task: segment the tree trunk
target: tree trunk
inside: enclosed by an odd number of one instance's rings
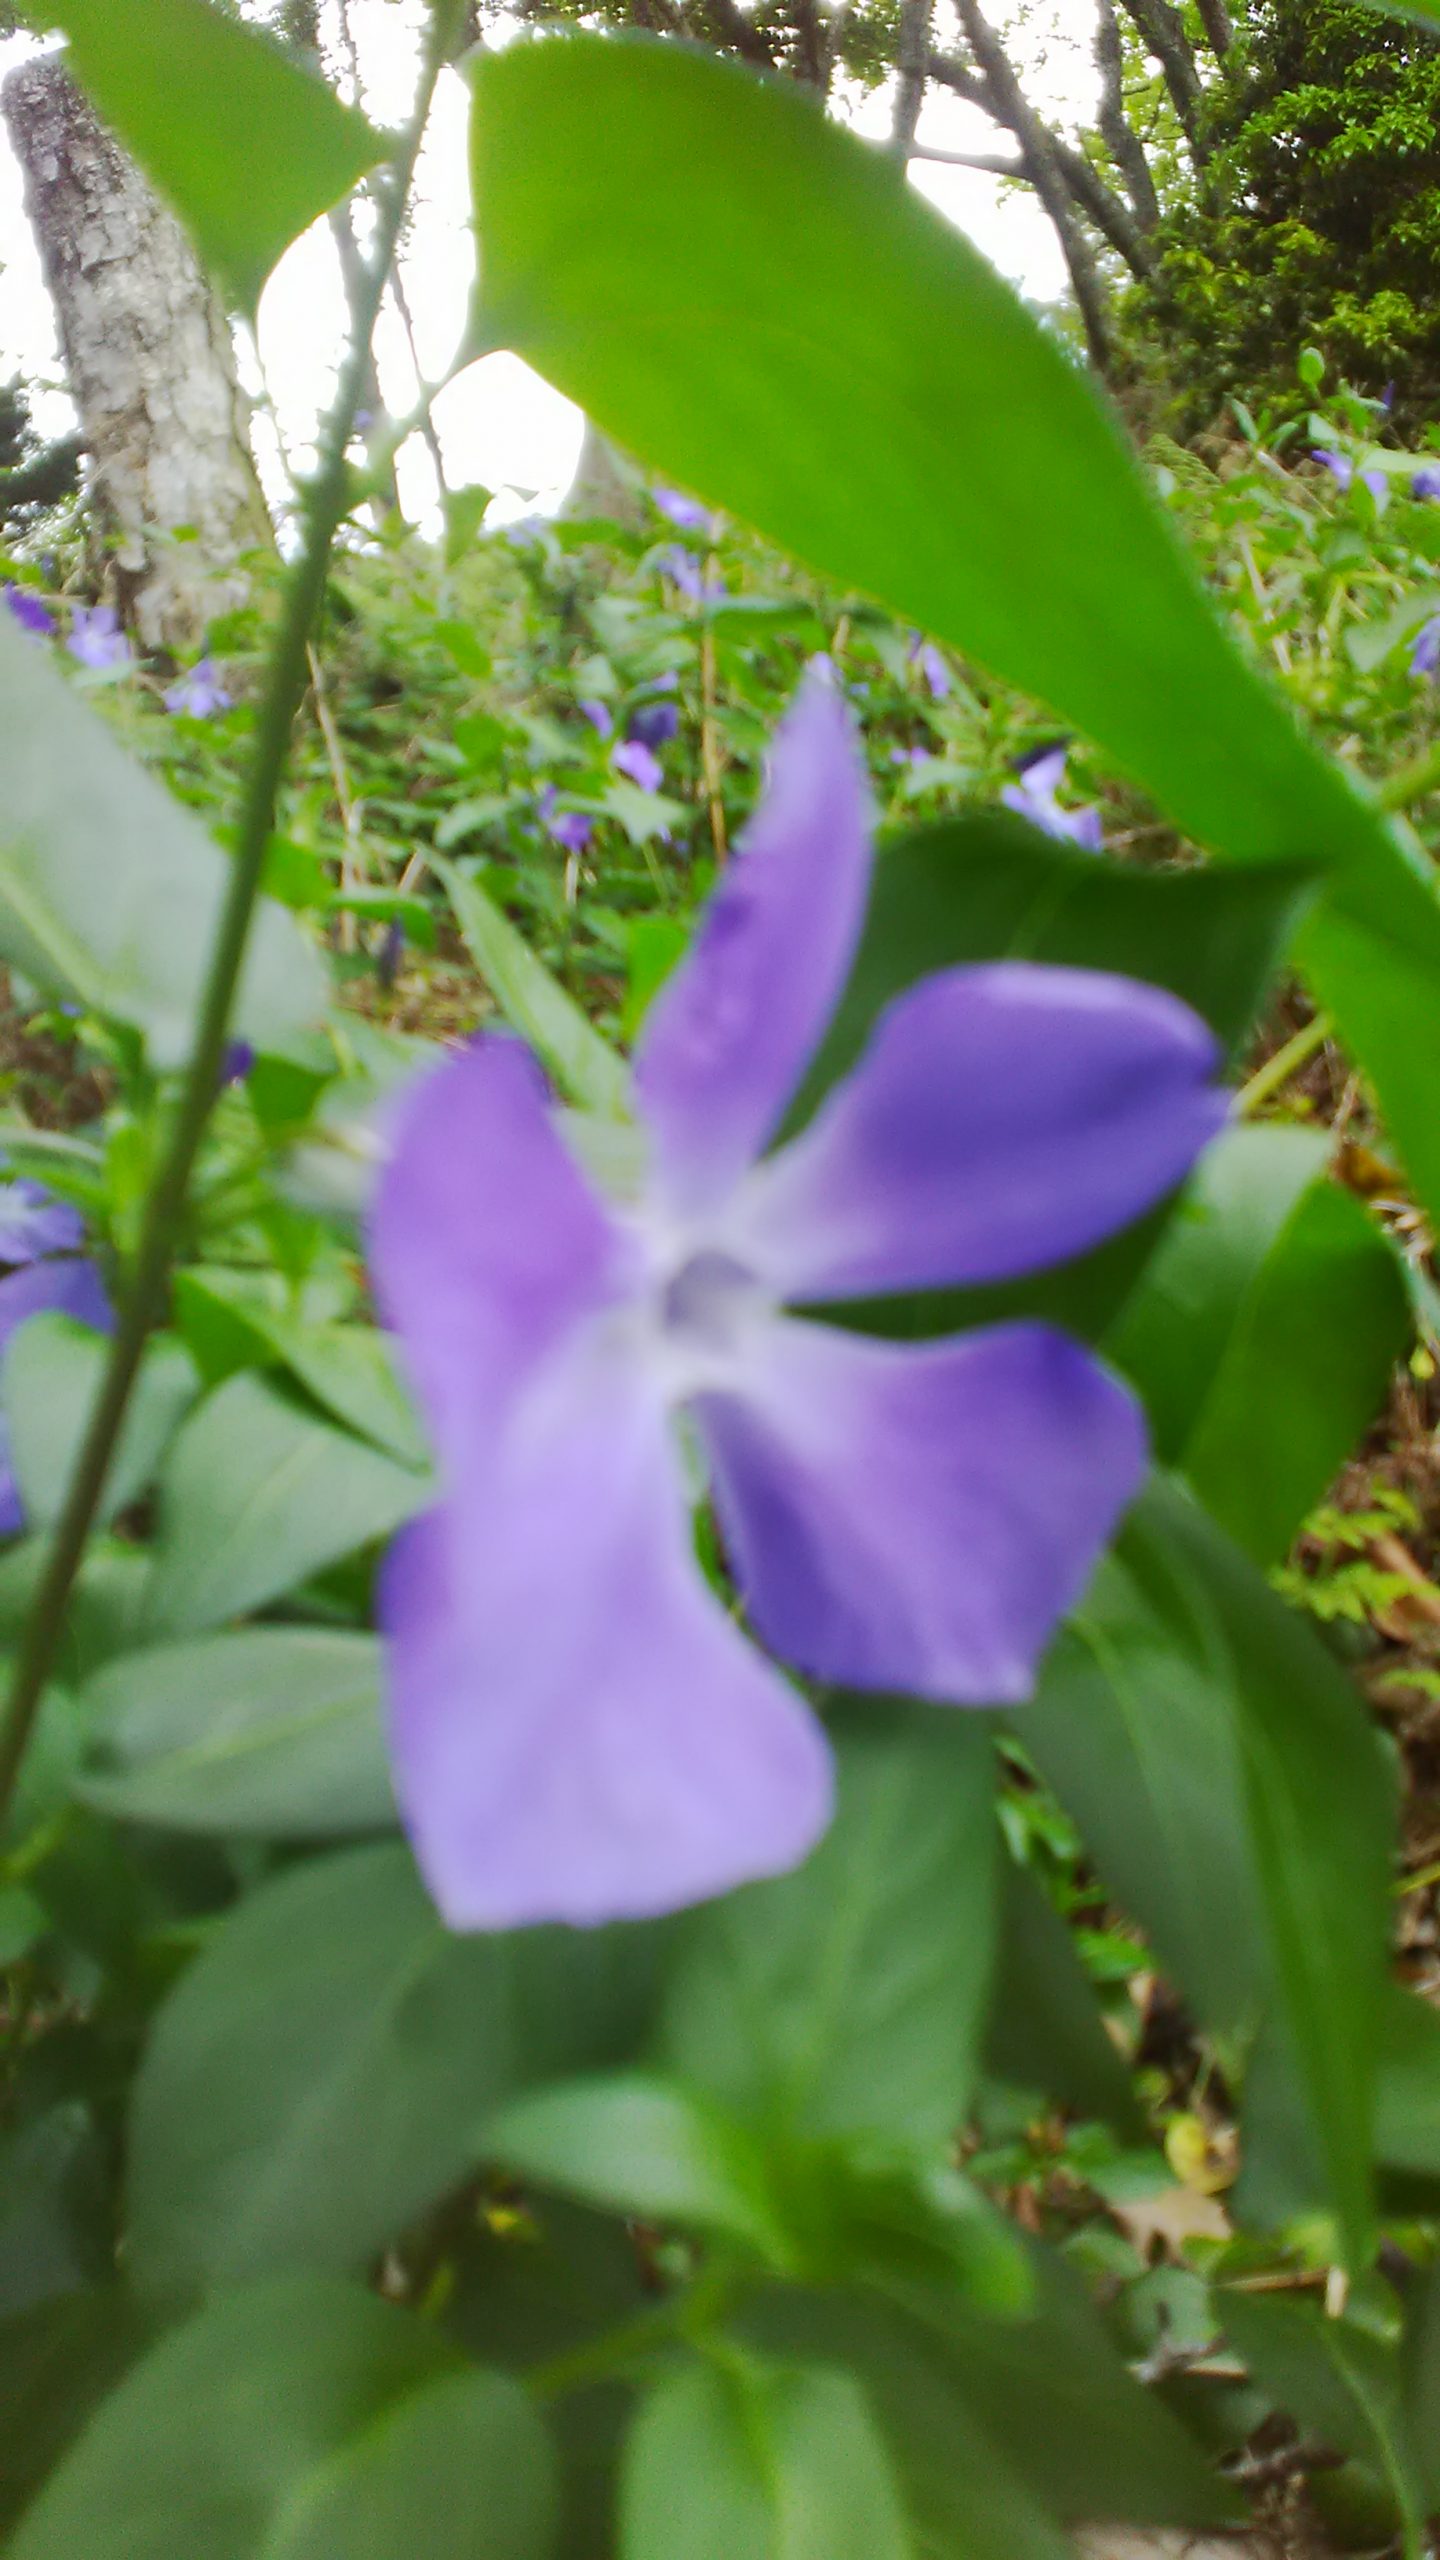
[[[1146,231],[1155,229],[1161,211],[1142,141],[1128,120],[1125,107],[1123,42],[1113,0],[1099,0],[1094,53],[1100,77],[1099,123],[1101,134],[1123,181],[1138,223]]]
[[[901,0],[896,93],[890,148],[903,170],[908,163],[918,128],[928,74],[932,9],[932,0]]]
[[[574,477],[559,512],[568,520],[603,520],[634,530],[642,524],[645,513],[639,475],[625,466],[602,433],[587,416],[581,450]]]
[[[1223,61],[1234,40],[1234,26],[1226,0],[1197,0],[1200,18],[1209,44],[1217,59]]]
[[[1203,92],[1198,66],[1179,10],[1168,0],[1125,0],[1125,5],[1146,46],[1159,65],[1175,111],[1197,164],[1205,157],[1199,139],[1199,121]]]
[[[246,405],[238,385],[228,325],[184,233],[102,126],[56,56],[24,64],[5,82],[0,104],[18,158],[90,465],[89,491],[109,550],[121,606],[146,649],[186,650],[200,643],[210,619],[244,599],[242,554],[273,539],[248,446]]]

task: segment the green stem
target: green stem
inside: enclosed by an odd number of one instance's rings
[[[1402,767],[1377,789],[1376,798],[1379,807],[1386,811],[1405,811],[1440,787],[1440,739],[1410,763]]]
[[[1334,1028],[1333,1018],[1328,1012],[1320,1012],[1266,1061],[1240,1090],[1236,1098],[1236,1113],[1242,1118],[1251,1116],[1267,1101],[1322,1047]]]
[[[219,1088],[226,1039],[294,726],[308,680],[307,645],[322,600],[334,537],[349,508],[348,452],[373,337],[440,71],[450,55],[456,0],[437,0],[414,113],[379,199],[379,229],[307,503],[305,540],[287,578],[281,617],[241,805],[233,869],[203,994],[196,1036],[174,1129],[147,1208],[130,1292],[54,1535],[48,1563],[20,1646],[0,1734],[0,1816],[8,1805],[60,1641],[70,1592],[83,1556],[148,1336],[163,1316],[170,1264],[199,1147]]]

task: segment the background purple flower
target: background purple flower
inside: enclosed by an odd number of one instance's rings
[[[164,707],[170,714],[182,714],[198,720],[208,719],[229,710],[233,705],[233,698],[220,682],[208,654],[183,674],[164,696]]]
[[[627,720],[627,739],[633,743],[637,741],[654,754],[676,737],[679,723],[678,707],[672,699],[653,699],[636,706]]]
[[[1083,1251],[1171,1190],[1224,1117],[1210,1032],[1170,995],[1101,973],[1013,964],[948,969],[903,993],[877,1019],[867,1051],[796,1138],[766,1156],[850,974],[869,894],[869,792],[844,707],[832,686],[810,681],[777,740],[767,794],[684,959],[647,1014],[634,1077],[649,1170],[640,1200],[607,1203],[568,1148],[533,1061],[515,1041],[487,1037],[447,1060],[403,1099],[371,1226],[371,1270],[432,1432],[443,1487],[440,1504],[392,1547],[382,1583],[397,1794],[426,1877],[452,1926],[588,1923],[671,1910],[797,1863],[829,1820],[831,1768],[822,1730],[780,1670],[747,1640],[696,1564],[678,1414],[703,1452],[726,1551],[756,1636],[818,1681],[956,1703],[1017,1701],[1145,1471],[1145,1434],[1135,1399],[1086,1351],[1042,1323],[1001,1324],[918,1346],[853,1333],[791,1309],[1019,1275]]]
[[[0,1359],[19,1328],[33,1315],[52,1312],[68,1315],[100,1332],[113,1330],[114,1314],[98,1268],[76,1250],[84,1241],[84,1223],[78,1211],[26,1178],[0,1183],[0,1261],[13,1265],[0,1280]],[[25,1525],[23,1505],[10,1461],[7,1434],[0,1416],[0,1536],[15,1536]]]
[[[1056,795],[1065,778],[1069,749],[1063,742],[1031,753],[1017,765],[1018,782],[1002,789],[1002,803],[1054,838],[1075,842],[1088,851],[1103,850],[1103,826],[1100,811],[1094,805],[1072,811],[1061,806]]]
[[[640,739],[631,737],[614,749],[611,761],[614,769],[627,777],[645,792],[658,792],[663,780],[663,769],[651,748]]]
[[[56,618],[41,598],[32,591],[6,581],[0,588],[9,612],[22,629],[32,636],[42,639],[55,636]]]
[[[652,493],[654,506],[679,530],[689,533],[702,533],[708,540],[713,532],[713,519],[710,513],[700,502],[668,487],[657,487]]]
[[[595,730],[601,739],[608,739],[613,730],[613,718],[607,706],[599,699],[583,699],[576,704],[579,711]]]
[[[953,689],[953,681],[948,667],[939,650],[921,634],[916,633],[911,640],[907,654],[909,663],[917,667],[928,687],[932,699],[938,702],[949,697]]]
[[[716,601],[724,595],[723,582],[714,577],[706,577],[698,558],[682,545],[673,545],[657,555],[657,565],[692,603],[708,603]]]
[[[1440,499],[1440,464],[1428,464],[1422,466],[1413,476],[1410,485],[1410,494],[1414,499],[1423,501]]]
[[[1352,457],[1334,449],[1314,448],[1311,457],[1330,472],[1342,490],[1349,490],[1355,479],[1356,467]],[[1387,485],[1387,476],[1383,470],[1373,468],[1360,473],[1362,483],[1378,499],[1384,496]]]
[[[77,1252],[84,1240],[84,1220],[74,1205],[59,1199],[40,1184],[26,1177],[0,1181],[0,1265],[26,1264],[47,1256]]]
[[[558,791],[553,784],[547,783],[539,796],[538,809],[542,824],[549,838],[570,853],[583,853],[593,834],[593,820],[578,811],[558,811]]]
[[[126,667],[131,661],[130,642],[121,628],[116,608],[102,604],[92,607],[78,606],[73,610],[71,630],[66,644],[69,651],[81,664],[95,672],[107,672]]]

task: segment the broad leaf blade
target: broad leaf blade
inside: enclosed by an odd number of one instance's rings
[[[443,1929],[402,1846],[381,1844],[306,1863],[270,1882],[229,1917],[162,2010],[136,2084],[131,2136],[131,2263],[145,2284],[178,2291],[300,2264],[338,2270],[362,2265],[479,2160],[484,2120],[505,2100],[538,2079],[628,2058],[649,2016],[653,1939],[644,1932],[531,1931],[515,1937],[453,1938]]]
[[[651,2074],[633,2073],[559,2084],[510,2103],[486,2129],[485,2152],[522,2178],[647,2222],[676,2222],[736,2240],[785,2269],[790,2253],[770,2199],[764,2153],[746,2127],[729,2119],[711,2101]]]
[[[208,267],[241,308],[253,315],[266,277],[290,243],[385,157],[390,146],[357,111],[287,57],[273,40],[206,0],[143,0],[143,5],[117,8],[112,0],[22,0],[22,11],[37,27],[60,29],[70,40],[70,65],[96,107],[183,220]]]
[[[796,2560],[918,2560],[885,2446],[860,2386],[841,2371],[732,2369],[699,2365],[659,2384],[640,2408],[628,2446],[621,2485],[620,2560]]]
[[[88,1682],[79,1701],[89,1736],[89,1756],[77,1788],[88,1802],[123,1819],[214,1834],[240,1833],[303,1840],[393,1827],[396,1819],[382,1731],[380,1647],[370,1635],[300,1627],[260,1628],[126,1654]]]
[[[437,2329],[355,2287],[309,2278],[289,2278],[220,2299],[160,2342],[101,2408],[21,2526],[13,2546],[16,2560],[133,2560],[317,2560],[546,2560],[551,2549],[556,2496],[552,2457],[533,2405],[513,2380],[467,2366]]]
[[[0,1382],[11,1457],[28,1525],[39,1530],[51,1527],[59,1516],[90,1414],[108,1362],[110,1345],[104,1338],[67,1317],[46,1314],[22,1326],[5,1352]],[[198,1393],[199,1379],[189,1355],[172,1335],[154,1340],[143,1360],[96,1518],[102,1526],[148,1486],[165,1450]]]
[[[623,1114],[627,1106],[629,1071],[478,883],[438,856],[431,864],[444,881],[464,940],[503,1017],[534,1049],[563,1093],[580,1107],[607,1117]]]
[[[154,1064],[173,1069],[187,1056],[228,879],[228,864],[192,815],[118,745],[99,719],[7,615],[0,627],[0,769],[5,774],[0,824],[0,955],[41,986],[143,1031]],[[235,1015],[235,1029],[260,1050],[287,1045],[317,1022],[326,1000],[322,967],[291,916],[269,899],[259,901]]]
[[[474,193],[484,249],[478,344],[514,347],[631,451],[725,506],[836,580],[866,590],[1055,709],[1100,743],[1198,840],[1235,860],[1315,858],[1334,876],[1320,927],[1301,938],[1306,964],[1375,1085],[1418,1186],[1440,1205],[1440,1085],[1431,1030],[1440,993],[1440,907],[1431,884],[1338,768],[1307,747],[1286,709],[1228,640],[1110,419],[1079,369],[965,240],[901,182],[885,158],[834,124],[791,82],[757,83],[737,67],[676,46],[578,36],[485,58],[475,69]],[[684,292],[655,253],[654,203],[687,243]]]

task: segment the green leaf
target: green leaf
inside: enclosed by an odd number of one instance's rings
[[[1398,2342],[1349,2315],[1331,2316],[1322,2305],[1274,2294],[1260,2295],[1222,2284],[1212,2290],[1217,2323],[1276,2406],[1297,2421],[1305,2436],[1351,2458],[1386,2490],[1389,2502],[1419,2536],[1426,2507],[1425,2485],[1408,2434]],[[1398,2303],[1393,2328],[1399,2330]]]
[[[987,2074],[1060,2104],[1079,2118],[1107,2121],[1129,2140],[1143,2132],[1143,2120],[1119,2054],[1105,2029],[1099,2005],[1067,1928],[1032,1876],[1011,1859],[1004,1864],[998,1955],[985,2053]]]
[[[1361,0],[1361,4],[1382,14],[1403,19],[1428,29],[1440,31],[1440,0]]]
[[[1440,906],[1428,877],[1338,768],[1309,748],[1279,698],[1229,641],[1107,411],[1067,352],[954,228],[901,182],[885,157],[834,122],[792,82],[758,82],[738,67],[674,45],[576,35],[483,58],[475,65],[474,189],[484,254],[475,348],[511,347],[576,401],[627,450],[750,523],[841,585],[865,591],[1074,722],[1152,793],[1188,835],[1237,861],[1315,858],[1331,875],[1324,911],[1300,936],[1303,963],[1377,1087],[1388,1122],[1423,1195],[1440,1207],[1440,1075],[1430,1034],[1440,993]],[[687,249],[683,294],[654,255],[653,205],[661,202]]]
[[[103,2405],[23,2523],[12,2547],[19,2560],[230,2560],[423,2560],[549,2560],[555,2508],[553,2462],[539,2419],[521,2388],[507,2377],[466,2366],[437,2329],[355,2287],[297,2276],[221,2298],[161,2342]]]
[[[623,1115],[628,1107],[628,1070],[477,882],[438,856],[431,864],[444,883],[467,947],[506,1021],[532,1046],[563,1093],[583,1108],[607,1116]]]
[[[212,1383],[242,1366],[281,1365],[335,1418],[408,1466],[422,1467],[428,1461],[427,1441],[399,1371],[391,1338],[369,1324],[313,1320],[274,1303],[267,1289],[253,1287],[255,1274],[197,1266],[177,1274],[175,1286],[179,1322],[196,1347]]]
[[[1315,1636],[1195,1507],[1159,1486],[1144,1500],[1046,1664],[1035,1698],[1017,1716],[1017,1731],[1076,1820],[1111,1890],[1145,1927],[1160,1959],[1214,2030],[1244,2040],[1262,2032],[1265,2137],[1246,2146],[1251,2210],[1279,2171],[1338,2217],[1345,2249],[1358,2261],[1368,2241],[1374,2088],[1389,1915],[1390,1792],[1374,1733],[1356,1692]]]
[[[510,2103],[486,2129],[485,2152],[522,2178],[638,2219],[677,2222],[737,2241],[785,2272],[793,2255],[771,2199],[764,2154],[747,2127],[727,2117],[713,2102],[652,2075],[632,2074],[560,2084]]]
[[[1283,1556],[1295,1533],[1383,1403],[1392,1371],[1413,1330],[1403,1270],[1383,1233],[1354,1197],[1327,1178],[1328,1138],[1296,1129],[1239,1128],[1208,1150],[1105,1348],[1145,1396],[1158,1456],[1181,1469],[1214,1517],[1257,1562]]]
[[[77,1788],[88,1803],[124,1819],[209,1833],[248,1833],[301,1840],[394,1827],[395,1813],[381,1724],[381,1664],[379,1642],[369,1635],[296,1627],[256,1629],[128,1654],[102,1671],[83,1689],[78,1703],[89,1730],[89,1755]]]
[[[131,2133],[131,2257],[139,2281],[176,2291],[300,2264],[339,2270],[362,2265],[470,2169],[483,2154],[483,2125],[501,2103],[537,2080],[629,2058],[650,2010],[653,1933],[532,1931],[513,1937],[454,1938],[443,1929],[402,1846],[381,1843],[305,1863],[264,1886],[227,1919],[161,2011],[136,2084]]]
[[[0,1381],[12,1463],[29,1525],[49,1529],[57,1520],[109,1355],[108,1341],[69,1317],[53,1314],[36,1317],[21,1327],[5,1351]],[[101,1525],[127,1506],[148,1486],[169,1442],[198,1393],[199,1379],[187,1351],[172,1335],[153,1341],[142,1363],[97,1518]]]
[[[107,2285],[64,2295],[0,2322],[0,2369],[6,2378],[0,2398],[0,2527],[8,2530],[97,2406],[149,2341],[149,2325],[133,2302],[117,2285]]]
[[[916,2560],[917,2547],[907,2525],[884,2444],[860,2386],[847,2373],[819,2370],[769,2371],[695,2365],[655,2387],[638,2412],[626,2452],[621,2494],[620,2560],[760,2560]]]
[[[144,1032],[152,1062],[165,1069],[182,1064],[193,1041],[199,998],[228,883],[229,865],[196,820],[118,742],[9,615],[0,631],[0,761],[6,784],[0,816],[0,955],[38,985]],[[320,1019],[326,986],[320,962],[287,911],[265,898],[257,908],[234,1020],[234,1030],[261,1051],[286,1045]]]
[[[274,42],[207,0],[144,0],[144,6],[117,12],[108,0],[21,0],[21,13],[42,29],[59,29],[70,39],[70,66],[97,108],[186,224],[205,263],[244,311],[252,317],[265,279],[287,247],[389,153],[391,145],[319,79],[301,70]]]
[[[1409,2440],[1417,2450],[1431,2512],[1440,2501],[1440,2274],[1433,2266],[1415,2288],[1411,2304],[1410,2330],[1405,2351],[1405,2400]]]
[[[847,1711],[838,1734],[838,1811],[826,1839],[795,1875],[745,1888],[695,1916],[667,1990],[664,2050],[681,2077],[740,2115],[760,2118],[790,2137],[866,2141],[903,2150],[945,2145],[959,2124],[976,2075],[992,1962],[997,1842],[992,1745],[984,1723],[952,1713],[888,1705]]]
[[[1386,2202],[1395,2210],[1431,2213],[1440,2202],[1440,2012],[1425,1998],[1393,1984],[1388,1987],[1381,2028],[1381,2050],[1376,2103],[1375,2145]]]
[[[258,1606],[330,1564],[388,1534],[425,1506],[430,1480],[324,1421],[250,1371],[232,1378],[199,1406],[175,1438],[161,1479],[159,1532],[147,1617],[152,1634],[196,1632]]]

